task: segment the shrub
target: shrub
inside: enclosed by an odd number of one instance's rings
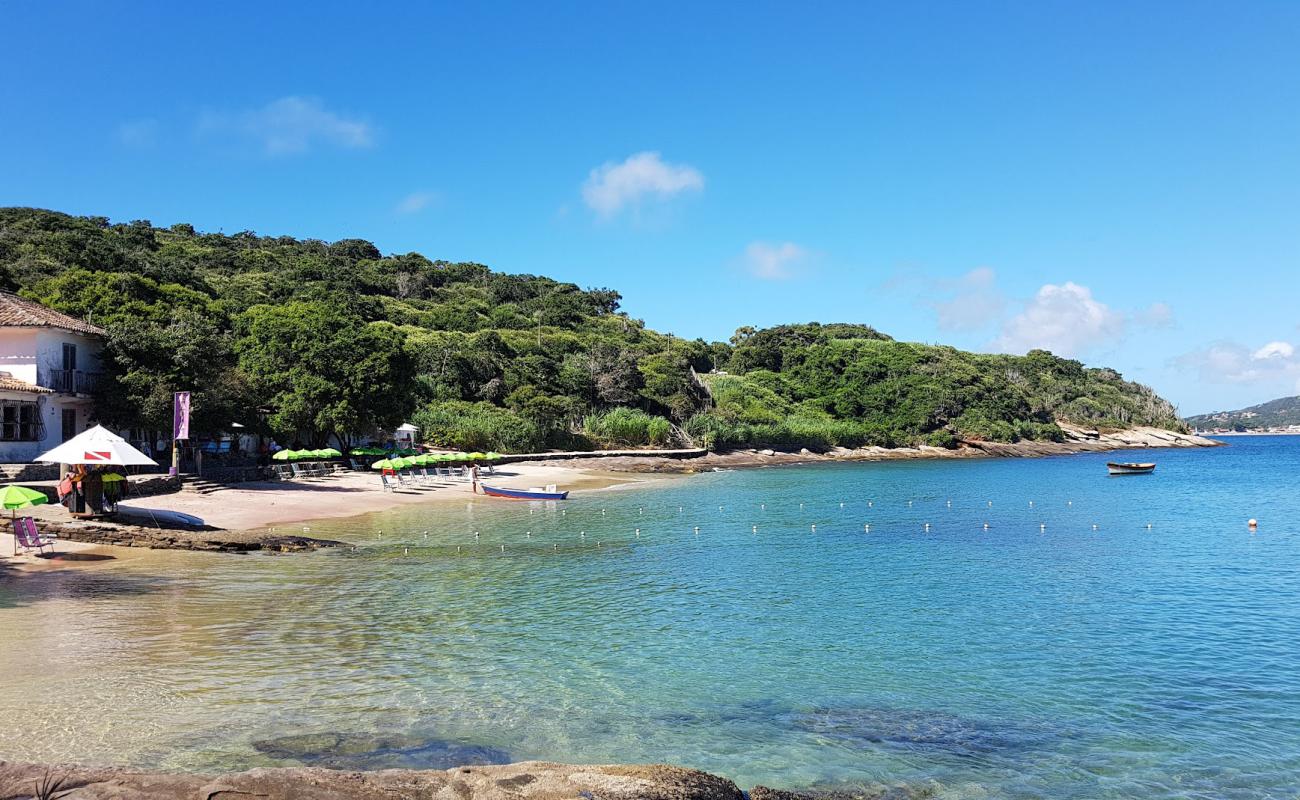
[[[671,428],[670,422],[662,417],[654,416],[638,409],[619,407],[604,412],[591,414],[585,417],[583,423],[583,433],[607,445],[627,445],[631,446],[648,445],[662,446],[670,440]]]
[[[419,427],[425,441],[438,446],[470,451],[532,452],[545,447],[545,436],[536,424],[506,409],[484,402],[448,401],[432,403],[416,412],[412,422]]]

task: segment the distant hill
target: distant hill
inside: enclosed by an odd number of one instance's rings
[[[1292,396],[1272,400],[1265,403],[1234,411],[1224,411],[1188,417],[1185,422],[1198,429],[1215,429],[1219,428],[1244,431],[1286,427],[1300,425],[1300,396]]]
[[[410,420],[430,443],[472,450],[511,452],[693,442],[715,448],[755,447],[787,449],[928,444],[952,447],[961,441],[1062,440],[1061,422],[1110,431],[1146,425],[1183,430],[1174,407],[1145,386],[1125,380],[1116,372],[1036,350],[1022,356],[964,352],[950,347],[896,341],[866,324],[810,323],[739,329],[729,342],[686,340],[653,329],[621,310],[621,294],[610,288],[586,288],[542,276],[503,274],[480,264],[433,260],[418,253],[386,254],[360,238],[330,242],[244,233],[204,233],[183,222],[161,229],[144,220],[124,223],[30,208],[0,208],[0,288],[102,326],[108,332],[97,404],[99,418],[116,427],[168,432],[172,423],[172,391],[193,391],[193,428],[199,435],[223,431],[234,422],[287,443],[321,448],[334,439],[348,446]]]

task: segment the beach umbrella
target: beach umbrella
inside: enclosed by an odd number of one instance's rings
[[[48,503],[49,498],[43,493],[19,485],[9,484],[0,488],[0,505],[7,509],[11,510],[11,524],[16,516],[16,509]],[[18,538],[15,527],[14,532],[14,547],[13,554],[17,555]]]
[[[490,451],[484,455],[485,460],[498,460],[502,458],[501,454],[494,452]]]
[[[392,461],[388,459],[381,459],[371,463],[371,468],[376,470],[389,469],[395,468],[392,465]]]
[[[95,426],[37,457],[34,461],[79,465],[108,464],[123,466],[139,465],[144,466],[157,466],[156,462],[126,442],[123,438],[100,426]]]
[[[290,459],[293,451],[286,449],[280,450],[271,455],[272,460],[281,461],[286,461]]]
[[[322,452],[326,455],[323,457],[332,458],[340,457],[344,454],[342,452],[334,448],[325,448]]]
[[[467,460],[476,461],[483,461],[486,457],[484,453],[474,452],[467,455]]]
[[[0,506],[6,509],[13,510],[48,503],[49,497],[43,493],[23,486],[12,484],[7,484],[0,488]]]

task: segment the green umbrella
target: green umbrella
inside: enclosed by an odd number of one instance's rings
[[[49,498],[43,493],[21,486],[13,484],[8,484],[0,488],[0,505],[10,510],[48,503]]]
[[[485,460],[498,460],[502,458],[501,454],[495,452],[489,451],[485,456]]]
[[[481,461],[486,458],[485,454],[480,452],[474,452],[467,455],[468,460],[477,461]]]
[[[392,460],[385,459],[381,459],[371,463],[371,468],[376,470],[389,469],[394,468]]]
[[[11,525],[16,515],[12,512],[17,509],[48,503],[49,498],[43,493],[19,485],[7,484],[0,488],[0,505],[11,510]],[[15,527],[14,532],[14,546],[13,555],[17,555],[18,540]]]
[[[324,457],[329,458],[334,458],[343,456],[342,452],[334,448],[325,448],[322,452],[325,454]]]
[[[293,451],[286,449],[278,450],[271,456],[272,460],[282,461],[289,460],[292,456]]]

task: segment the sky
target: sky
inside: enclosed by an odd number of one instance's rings
[[[867,323],[899,339],[1018,354],[1040,346],[1149,384],[1188,414],[1238,407],[1300,392],[1300,3],[1290,2],[568,3],[409,4],[304,2],[195,4],[0,3],[7,69],[0,87],[0,203],[219,231],[371,240],[385,253],[415,252],[621,291],[625,312],[679,336],[726,340],[738,327],[810,321]]]

